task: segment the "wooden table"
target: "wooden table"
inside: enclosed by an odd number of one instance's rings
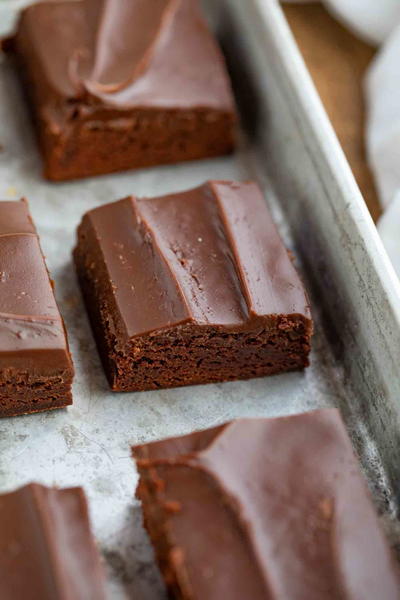
[[[318,4],[305,4],[301,5],[285,5],[284,11],[333,125],[373,218],[377,219],[381,211],[373,179],[367,163],[364,140],[365,107],[363,96],[363,80],[365,72],[374,54],[374,50],[369,46],[358,39],[336,21]]]

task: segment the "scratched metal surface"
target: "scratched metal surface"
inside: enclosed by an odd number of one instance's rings
[[[295,76],[279,54],[286,51],[297,59],[274,2],[227,0],[221,33],[230,61],[248,69],[250,80],[238,73],[238,95],[251,102],[250,127],[258,136],[242,136],[240,148],[234,157],[127,173],[65,184],[51,185],[40,178],[40,161],[29,120],[12,65],[0,59],[0,198],[28,197],[55,285],[57,298],[66,323],[76,370],[73,407],[66,410],[0,421],[0,491],[9,490],[31,480],[59,486],[82,485],[87,493],[95,535],[104,558],[109,598],[164,599],[165,593],[147,537],[142,529],[139,505],[133,497],[138,478],[130,457],[130,445],[211,426],[239,416],[271,416],[296,413],[324,406],[340,406],[379,508],[393,533],[393,516],[397,507],[388,450],[367,406],[376,400],[376,381],[381,383],[379,412],[384,422],[392,415],[391,436],[398,425],[398,412],[392,402],[396,389],[390,370],[382,368],[374,354],[378,340],[374,327],[376,316],[372,306],[363,306],[353,280],[353,268],[371,283],[374,302],[389,302],[385,318],[392,334],[383,351],[396,357],[395,343],[400,336],[396,285],[368,226],[361,231],[354,212],[362,200],[353,194],[350,199],[339,185],[334,202],[338,209],[351,201],[354,211],[347,211],[345,225],[321,212],[321,205],[330,206],[329,191],[321,183],[337,184],[339,175],[323,168],[317,177],[311,157],[328,149],[306,147],[313,134],[295,127],[298,107],[281,91]],[[107,388],[79,292],[71,260],[76,227],[84,211],[131,193],[150,196],[185,189],[211,178],[258,178],[265,191],[265,196],[287,244],[298,257],[300,269],[310,291],[316,324],[311,367],[305,372],[249,381],[131,394],[111,394]],[[318,246],[318,253],[337,284],[341,315],[361,312],[370,322],[371,337],[352,332],[343,316],[344,331],[331,331],[332,301],[330,286],[320,286],[319,266],[312,261],[319,235],[325,234],[327,249]],[[0,0],[0,34],[9,30],[21,1]],[[343,344],[351,344],[355,364],[361,364],[367,350],[373,358],[368,371],[350,368]],[[357,238],[357,248],[347,247],[352,259],[345,254],[339,237],[344,227]],[[313,224],[306,245],[303,220]],[[235,31],[242,43],[232,44]],[[252,31],[252,44],[243,42]],[[373,247],[373,260],[364,246]],[[340,270],[334,256],[342,256]],[[212,15],[217,26],[219,15]]]

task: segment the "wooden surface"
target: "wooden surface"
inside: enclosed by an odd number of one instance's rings
[[[365,111],[362,84],[365,71],[374,54],[373,49],[353,36],[350,32],[339,24],[319,4],[307,4],[303,5],[285,5],[284,11],[333,125],[373,218],[377,219],[380,213],[380,208],[372,176],[367,163],[364,140]]]

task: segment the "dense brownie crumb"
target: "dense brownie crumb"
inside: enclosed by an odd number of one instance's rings
[[[74,372],[64,325],[55,300],[53,289],[41,250],[38,236],[25,201],[19,202],[0,202],[0,271],[2,291],[0,298],[0,416],[4,417],[64,407],[72,403],[71,389]]]
[[[120,348],[117,339],[110,326],[110,309],[105,302],[98,306],[99,291],[96,287],[96,281],[90,280],[81,265],[77,251],[75,257],[81,287],[106,374],[113,390],[120,391],[146,390],[251,378],[275,374],[284,371],[298,370],[309,366],[310,338],[310,325],[300,317],[290,319],[282,314],[275,317],[276,325],[269,330],[261,329],[244,333],[228,333],[215,327],[179,326],[169,331],[155,331],[150,335],[128,342],[125,348]]]
[[[205,158],[229,153],[233,150],[236,113],[234,100],[223,57],[200,12],[197,0],[181,2],[126,2],[105,4],[95,19],[93,13],[94,3],[89,0],[41,2],[23,9],[14,37],[3,44],[4,49],[15,57],[32,112],[44,160],[44,175],[49,179],[58,181],[162,164]],[[90,57],[91,64],[82,66],[78,56]],[[132,49],[132,39],[139,39],[139,45]],[[95,22],[97,26],[96,32],[90,32]]]
[[[59,375],[43,378],[39,377],[31,378],[27,372],[23,373],[19,372],[7,381],[3,381],[0,374],[0,415],[4,417],[50,410],[64,407],[72,403],[72,395],[71,390],[72,378],[72,374],[70,370],[64,370]]]
[[[259,192],[253,184],[215,183],[188,192],[155,199],[128,199],[96,209],[85,216],[78,232],[78,242],[74,255],[79,280],[106,374],[112,389],[118,391],[144,390],[257,377],[308,367],[312,326],[305,294],[297,275],[271,221]],[[244,253],[253,253],[253,243],[258,255],[250,264]],[[250,227],[239,234],[235,227]],[[282,272],[274,274],[278,263]],[[244,209],[245,223],[240,215]]]
[[[353,452],[351,442],[337,409],[325,409],[299,415],[269,419],[241,419],[209,429],[174,438],[138,445],[132,449],[140,477],[137,496],[142,502],[144,524],[149,533],[165,582],[172,597],[187,600],[202,598],[209,600],[263,600],[267,599],[350,600],[397,600],[400,583],[399,568],[381,527]]]
[[[68,136],[58,132],[52,132],[44,121],[38,125],[39,138],[45,161],[45,176],[49,179],[57,181],[96,175],[135,168],[187,161],[230,153],[233,149],[234,143],[233,130],[234,120],[232,114],[213,111],[196,110],[186,111],[149,110],[128,111],[122,120],[120,115],[114,113],[105,120],[93,115],[90,120],[77,118],[67,124],[69,132]]]

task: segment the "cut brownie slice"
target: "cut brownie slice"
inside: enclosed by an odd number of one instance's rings
[[[185,436],[139,446],[133,449],[140,475],[138,496],[142,501],[145,525],[151,537],[162,572],[173,596],[183,600],[244,600],[378,600],[398,600],[400,587],[399,570],[380,526],[339,414],[336,410],[326,409],[302,415],[271,419],[238,420],[215,428]]]
[[[104,580],[99,557],[90,529],[87,504],[83,490],[79,488],[61,489],[49,488],[36,484],[30,484],[16,491],[0,496],[0,596],[2,600],[105,600]]]
[[[113,390],[130,391],[257,377],[302,368],[308,365],[312,324],[307,298],[304,289],[272,221],[259,188],[253,183],[211,182],[193,190],[152,199],[129,198],[94,209],[85,215],[79,228],[75,259],[80,282],[105,369]]]
[[[39,243],[39,239],[29,213],[26,201],[19,202],[0,202],[0,403],[0,417],[8,416],[63,407],[72,403],[71,387],[73,375],[73,368],[63,322],[58,309],[49,277]]]
[[[227,153],[232,150],[235,115],[234,101],[222,55],[200,13],[198,0],[171,0],[116,2],[112,0],[83,0],[79,1],[40,2],[23,10],[15,35],[2,46],[16,55],[33,110],[45,164],[45,176],[55,181],[153,165],[209,157]]]

